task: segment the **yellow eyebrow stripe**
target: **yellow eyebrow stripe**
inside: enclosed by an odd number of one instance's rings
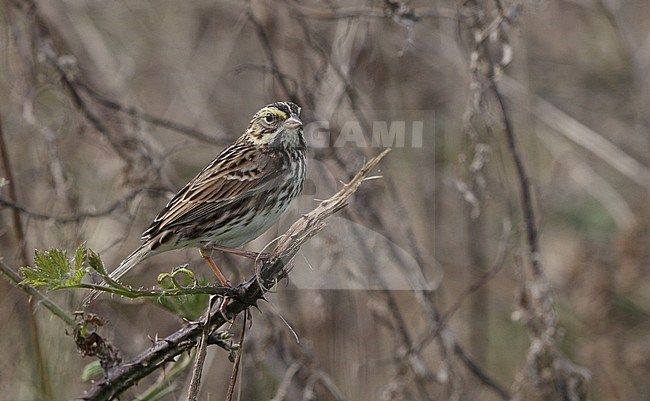
[[[268,109],[264,109],[261,114],[263,115],[267,113],[270,113],[279,117],[282,119],[284,119],[288,118],[287,114],[281,110],[274,108],[266,108]]]

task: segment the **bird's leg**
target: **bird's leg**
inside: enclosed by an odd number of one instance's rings
[[[215,274],[222,285],[226,287],[230,287],[230,285],[225,277],[218,267],[216,265],[209,255],[207,254],[206,249],[200,247],[199,251],[202,257],[208,264]]]
[[[245,257],[249,259],[257,260],[261,258],[261,259],[265,259],[269,257],[270,253],[264,252],[259,253],[257,252],[249,251],[242,249],[226,247],[221,246],[217,245],[210,245],[204,248],[205,249],[214,250],[226,253],[234,254],[235,255]]]
[[[223,274],[211,258],[207,253],[205,248],[200,248],[199,251],[204,260],[206,261],[215,274],[222,285],[226,287],[231,287],[227,280]],[[219,310],[224,319],[232,323],[228,318],[226,314],[226,308],[229,300],[228,296],[223,296]]]

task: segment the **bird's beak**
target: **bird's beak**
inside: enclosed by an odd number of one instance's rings
[[[295,114],[291,114],[291,116],[282,123],[283,126],[290,129],[295,129],[303,126],[303,124],[299,117]]]

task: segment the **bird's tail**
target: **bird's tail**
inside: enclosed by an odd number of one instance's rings
[[[118,280],[125,274],[141,261],[151,255],[151,250],[148,243],[144,243],[122,261],[114,271],[109,274],[109,278],[114,281]],[[94,289],[84,300],[84,305],[87,305],[95,300],[102,292]]]

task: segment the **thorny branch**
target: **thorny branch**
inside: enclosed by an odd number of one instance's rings
[[[325,219],[345,207],[349,199],[370,172],[390,150],[386,150],[366,163],[360,171],[332,197],[323,201],[311,212],[304,215],[287,230],[269,256],[257,261],[258,274],[242,283],[237,287],[239,295],[229,303],[224,316],[219,309],[219,304],[211,308],[209,314],[209,331],[212,333],[226,323],[226,316],[230,319],[254,305],[263,298],[266,290],[271,288],[289,273],[291,260],[307,240],[318,233],[326,225]],[[81,399],[88,401],[97,401],[113,399],[142,379],[179,355],[195,347],[203,332],[203,323],[194,321],[186,327],[158,342],[132,360],[108,370],[104,379],[96,383]],[[213,342],[211,335],[208,344]]]

